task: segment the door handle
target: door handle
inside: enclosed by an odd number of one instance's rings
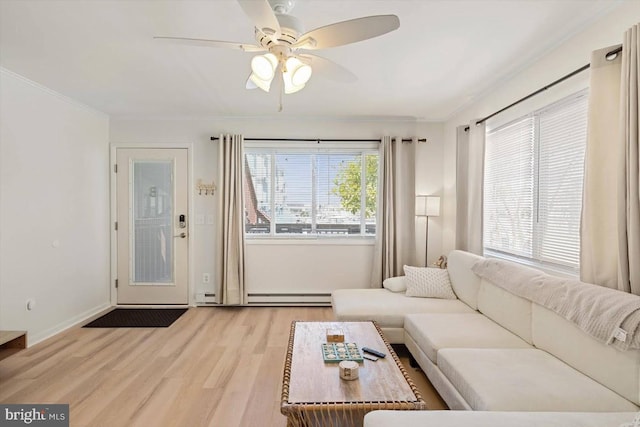
[[[174,236],[175,237],[186,238],[187,234],[184,232],[183,232],[179,234]]]

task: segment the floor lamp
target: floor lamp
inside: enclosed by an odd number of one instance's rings
[[[428,267],[428,245],[429,217],[436,217],[440,215],[440,196],[420,195],[416,195],[416,216],[421,217],[426,217],[426,227],[425,246],[425,267]]]

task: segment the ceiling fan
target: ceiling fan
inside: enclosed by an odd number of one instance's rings
[[[358,78],[347,69],[327,59],[309,52],[353,43],[382,35],[397,29],[400,25],[398,17],[394,15],[375,15],[334,23],[305,32],[299,20],[294,16],[289,14],[296,0],[237,0],[244,13],[251,19],[255,26],[255,44],[194,38],[156,36],[155,39],[191,45],[238,49],[248,52],[267,52],[254,57],[251,62],[251,73],[246,83],[246,89],[260,88],[268,93],[275,76],[281,75],[285,94],[295,93],[305,87],[313,72],[317,72],[333,80],[345,82],[353,82]]]

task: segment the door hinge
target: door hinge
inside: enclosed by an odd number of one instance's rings
[[[114,173],[117,173],[117,164],[114,164]]]
[[[118,288],[118,279],[115,279],[115,288]]]
[[[114,228],[116,232],[118,229],[118,223],[117,220],[114,224]]]

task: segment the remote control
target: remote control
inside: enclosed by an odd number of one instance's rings
[[[369,354],[365,354],[364,353],[363,358],[372,361],[377,361],[378,359],[378,357]]]
[[[387,355],[386,354],[376,350],[366,347],[362,347],[361,349],[362,351],[367,353],[372,354],[378,357],[383,358]]]

